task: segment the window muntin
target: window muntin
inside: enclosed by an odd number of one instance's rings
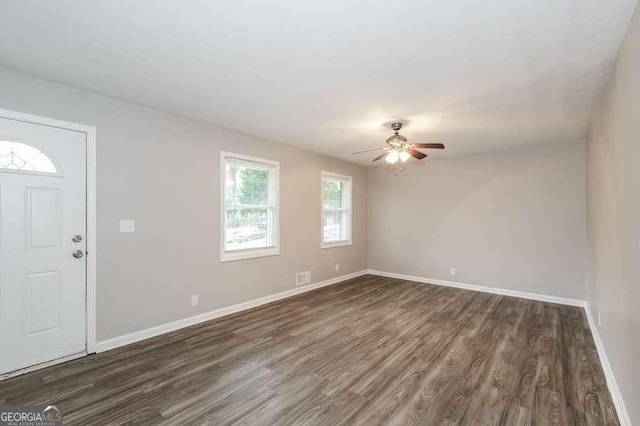
[[[322,172],[322,242],[321,246],[324,248],[348,245],[352,243],[352,177],[326,172]]]
[[[0,140],[0,170],[29,173],[60,174],[53,160],[37,148],[33,146],[24,143],[4,140]]]
[[[279,164],[275,162],[231,153],[221,153],[222,201],[221,231],[222,235],[221,246],[221,261],[235,260],[279,254],[278,228],[278,194]]]

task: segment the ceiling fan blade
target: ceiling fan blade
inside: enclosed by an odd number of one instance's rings
[[[381,154],[372,160],[372,162],[378,161],[379,160],[385,157],[390,153],[387,152],[385,152]]]
[[[414,143],[412,144],[414,148],[420,148],[439,149],[443,149],[446,147],[441,143]]]
[[[421,152],[414,149],[409,149],[408,152],[410,155],[419,160],[424,158],[428,156],[427,155]]]
[[[383,148],[372,148],[374,149],[370,149],[358,151],[351,153],[353,154],[357,154],[369,152],[381,150],[385,149]]]

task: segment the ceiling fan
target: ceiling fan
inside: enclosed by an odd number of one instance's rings
[[[407,138],[399,134],[403,124],[401,122],[391,123],[391,128],[396,133],[386,140],[386,146],[382,148],[378,148],[354,152],[353,154],[382,150],[385,151],[372,160],[374,162],[384,158],[386,162],[396,165],[396,171],[400,171],[398,163],[407,161],[409,158],[413,157],[420,160],[428,156],[415,148],[428,149],[445,149],[444,145],[440,143],[408,143]]]

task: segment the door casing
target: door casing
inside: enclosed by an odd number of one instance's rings
[[[38,116],[31,114],[2,109],[0,109],[0,117],[13,120],[81,132],[86,134],[86,189],[87,193],[86,218],[86,275],[86,353],[96,353],[96,266],[97,262],[96,219],[96,131],[95,127]],[[35,366],[18,371],[30,371],[39,366]],[[60,362],[67,361],[64,357]],[[51,362],[44,365],[52,365]]]

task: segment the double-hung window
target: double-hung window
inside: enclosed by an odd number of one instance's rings
[[[227,261],[274,255],[279,254],[279,213],[278,209],[279,167],[278,162],[225,152],[221,152],[221,261]]]
[[[352,177],[328,172],[322,172],[322,242],[321,247],[325,248],[349,245],[352,245]]]

